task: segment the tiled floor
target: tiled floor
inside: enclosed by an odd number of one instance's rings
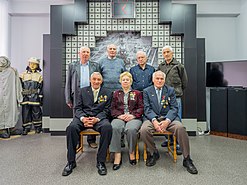
[[[140,184],[145,185],[164,184],[175,185],[191,184],[210,185],[214,184],[221,185],[226,185],[230,184],[239,185],[245,185],[247,181],[247,141],[233,139],[215,136],[202,136],[190,137],[191,151],[191,155],[194,162],[199,171],[198,175],[190,175],[182,165],[182,156],[179,156],[177,163],[173,163],[172,158],[160,147],[163,137],[156,137],[156,142],[160,152],[161,158],[154,167],[146,167],[142,155],[140,162],[135,166],[131,166],[128,162],[127,148],[123,149],[123,164],[120,170],[113,172],[111,163],[107,163],[108,173],[106,176],[99,176],[95,166],[96,150],[89,148],[86,144],[84,153],[77,156],[77,167],[70,176],[66,177],[61,176],[62,171],[66,163],[66,140],[65,136],[52,136],[44,134],[34,134],[13,138],[9,140],[0,140],[0,185],[24,185],[33,184],[37,185],[42,184],[56,185],[79,184],[98,184],[103,185],[120,184]],[[142,154],[143,144],[140,141],[140,151]]]

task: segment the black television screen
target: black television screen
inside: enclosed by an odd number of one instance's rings
[[[236,61],[216,62],[210,62],[206,63],[206,86],[209,87],[217,87],[236,86],[247,87],[247,60],[242,60],[244,61]]]

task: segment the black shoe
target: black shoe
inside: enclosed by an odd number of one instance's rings
[[[132,159],[129,159],[129,163],[132,165],[136,165],[137,163],[136,159],[130,160]]]
[[[67,164],[63,170],[62,175],[63,176],[67,176],[71,174],[73,170],[76,166],[76,162],[71,162],[73,163],[67,163]]]
[[[198,172],[196,168],[193,163],[193,162],[190,158],[189,156],[183,160],[183,166],[186,167],[188,172],[192,174],[198,174]]]
[[[161,145],[161,147],[167,147],[168,145],[168,139],[166,139]],[[170,145],[173,145],[173,141],[170,141]]]
[[[119,164],[113,164],[113,170],[117,170],[120,169],[122,163],[122,159],[121,159]]]
[[[42,128],[41,127],[37,127],[36,129],[35,127],[35,133],[39,134],[40,132],[41,134]]]
[[[153,153],[153,155],[148,154],[148,158],[146,162],[146,166],[150,167],[155,165],[157,160],[160,158],[159,152],[157,151]]]
[[[97,166],[99,175],[106,175],[107,173],[107,169],[104,162],[97,162],[96,168]]]

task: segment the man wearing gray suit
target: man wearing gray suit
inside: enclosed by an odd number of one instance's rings
[[[86,47],[81,47],[79,51],[79,53],[80,61],[77,61],[69,64],[68,68],[66,81],[65,92],[66,104],[72,109],[76,103],[80,88],[81,89],[82,88],[90,85],[90,75],[94,72],[98,72],[100,71],[99,64],[95,62],[93,62],[89,60],[90,56],[90,48]],[[88,136],[87,140],[90,147],[95,148],[97,148],[97,144],[95,143],[96,139],[96,136]],[[73,113],[74,115],[74,110]]]
[[[154,142],[153,134],[152,133],[156,131],[161,132],[166,130],[172,132],[176,136],[181,147],[184,159],[183,162],[183,166],[186,167],[188,172],[192,174],[197,174],[198,172],[192,161],[190,157],[190,152],[189,139],[187,133],[185,129],[182,125],[180,119],[178,115],[178,107],[175,94],[174,88],[165,85],[165,79],[166,75],[161,71],[157,71],[153,73],[153,81],[154,85],[148,87],[143,91],[144,105],[144,114],[147,119],[143,124],[140,130],[141,135],[141,139],[146,143],[148,151],[148,158],[146,162],[146,166],[153,166],[159,158],[159,154]]]

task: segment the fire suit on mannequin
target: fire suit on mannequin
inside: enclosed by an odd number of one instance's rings
[[[23,90],[22,95],[23,93],[23,102],[21,103],[22,107],[23,130],[23,135],[27,135],[30,131],[33,123],[35,129],[35,133],[40,133],[42,130],[42,108],[41,110],[43,95],[43,79],[41,74],[39,73],[41,70],[39,66],[40,62],[40,60],[36,58],[32,57],[28,60],[29,64],[28,67],[27,65],[26,71],[21,74],[20,77],[22,84]]]
[[[21,90],[22,92],[21,84],[19,78],[18,72],[13,68],[9,65],[11,64],[8,58],[4,56],[0,56],[0,129],[1,133],[0,134],[0,138],[9,138],[11,133],[17,122],[19,117],[19,113],[18,106],[19,106],[21,101],[22,101],[22,97]]]

